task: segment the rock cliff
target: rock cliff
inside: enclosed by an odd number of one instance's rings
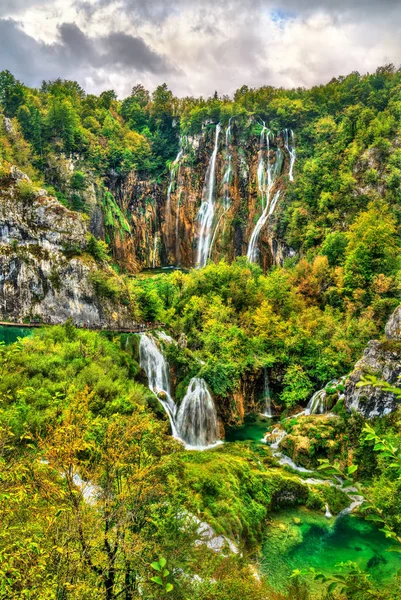
[[[358,382],[366,375],[371,375],[396,387],[401,387],[401,382],[399,378],[401,374],[401,307],[398,307],[391,316],[386,326],[386,342],[370,341],[360,361],[356,363],[354,370],[348,378],[345,389],[345,403],[348,410],[356,410],[367,418],[386,415],[396,410],[398,405],[394,394],[378,387],[369,386],[357,387]]]
[[[0,180],[0,319],[20,321],[25,318],[38,318],[47,323],[62,323],[70,316],[75,323],[80,323],[92,327],[131,327],[133,320],[129,306],[123,306],[115,299],[103,297],[99,292],[99,276],[116,277],[107,266],[100,269],[93,258],[87,253],[89,219],[80,213],[70,211],[43,190],[35,190],[25,174],[13,167],[9,176]]]

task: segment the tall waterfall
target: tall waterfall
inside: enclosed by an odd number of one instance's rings
[[[216,444],[219,440],[219,430],[215,405],[204,380],[199,378],[193,378],[190,382],[186,395],[183,399],[176,418],[176,424],[182,440],[190,447],[200,448]]]
[[[214,244],[221,222],[230,207],[230,184],[233,170],[232,167],[232,154],[230,145],[231,143],[231,129],[232,117],[230,117],[226,131],[225,138],[226,155],[225,158],[225,168],[222,182],[223,184],[223,208],[213,234],[209,250],[208,258],[212,257],[211,256]]]
[[[269,382],[268,373],[266,368],[264,368],[264,391],[263,395],[264,399],[264,410],[263,415],[269,418],[271,418],[274,416],[272,411],[271,402],[271,398]]]
[[[139,347],[140,357],[140,365],[145,371],[147,375],[149,388],[156,396],[166,412],[170,422],[173,436],[183,442],[187,449],[196,449],[201,450],[219,443],[219,430],[215,406],[205,381],[199,378],[193,378],[190,382],[188,389],[178,411],[175,403],[171,395],[170,387],[169,368],[164,356],[154,338],[146,334],[141,334]]]
[[[292,130],[284,129],[284,145],[290,157],[289,176],[289,180],[292,181],[294,180],[293,174],[293,170],[296,158],[295,138]],[[291,138],[291,143],[290,141]]]
[[[271,193],[276,179],[279,173],[279,155],[277,151],[276,156],[276,160],[273,166],[270,159],[270,134],[264,123],[263,125],[260,140],[259,160],[257,173],[258,183],[258,187],[261,194],[262,202],[262,213],[257,222],[251,236],[248,247],[247,256],[251,262],[256,262],[258,255],[258,249],[257,245],[261,231],[268,219],[274,211],[281,191],[277,191],[273,198]],[[266,143],[266,162],[264,157],[265,147]]]
[[[226,153],[226,164],[223,178],[224,198],[223,196],[224,207],[224,211],[228,210],[230,201],[229,188],[230,183],[232,175],[232,154],[230,144],[231,146],[231,129],[232,117],[230,117],[226,131],[225,139]]]
[[[219,137],[221,129],[220,122],[216,127],[215,140],[214,149],[210,159],[206,174],[202,203],[198,213],[198,219],[200,223],[200,229],[198,243],[197,262],[196,260],[197,267],[205,267],[209,253],[209,248],[211,239],[214,214],[214,194],[216,174],[216,160],[218,151]]]

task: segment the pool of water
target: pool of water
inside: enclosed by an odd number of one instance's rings
[[[386,551],[391,544],[374,524],[352,515],[343,516],[337,519],[327,519],[323,516],[314,514],[303,508],[279,514],[268,529],[261,556],[261,570],[266,574],[271,585],[278,591],[286,589],[290,575],[294,569],[306,570],[312,567],[326,574],[331,574],[340,570],[336,567],[339,563],[351,561],[370,574],[372,581],[378,584],[388,583],[401,568],[401,554]]]
[[[22,338],[28,336],[32,334],[33,330],[32,328],[24,327],[18,327],[0,326],[0,342],[4,342],[7,345],[14,343],[18,338]]]
[[[225,440],[228,442],[243,441],[248,441],[261,442],[261,441],[268,430],[274,422],[274,419],[269,418],[258,415],[249,415],[245,417],[244,424],[238,427],[227,428]]]

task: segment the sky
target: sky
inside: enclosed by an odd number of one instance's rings
[[[28,86],[40,86],[42,80],[75,79],[89,94],[114,89],[120,97],[128,96],[133,85],[141,83],[151,91],[165,81],[176,95],[211,96],[216,89],[220,95],[232,95],[240,86],[259,87],[265,85],[289,87],[308,87],[354,71],[372,72],[379,66],[392,63],[398,68],[401,63],[401,0],[95,0],[0,0],[0,70],[7,69]]]

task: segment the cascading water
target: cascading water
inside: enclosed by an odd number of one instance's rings
[[[209,250],[212,232],[212,228],[214,216],[214,194],[216,174],[216,160],[218,151],[219,137],[221,129],[220,122],[216,127],[214,150],[210,159],[205,179],[205,183],[203,195],[203,200],[198,215],[198,219],[200,223],[197,258],[196,265],[201,268],[205,266],[209,255]]]
[[[305,473],[312,473],[312,471],[296,464],[292,459],[283,453],[279,451],[280,444],[284,438],[288,435],[287,432],[279,427],[276,427],[272,430],[271,435],[276,440],[269,444],[271,449],[273,450],[273,456],[277,458],[280,465],[284,466],[288,466],[294,470],[298,472]]]
[[[292,181],[294,180],[293,174],[293,170],[296,158],[295,138],[292,130],[284,129],[284,145],[290,157],[289,176],[289,180]],[[291,137],[291,142],[289,141]]]
[[[198,448],[202,448],[219,443],[219,428],[215,406],[205,381],[199,378],[193,378],[190,382],[186,395],[183,399],[177,414],[176,425],[181,438],[189,447]]]
[[[305,411],[305,415],[318,414],[323,414],[327,412],[327,394],[325,388],[323,388],[315,393],[311,398],[309,402]]]
[[[232,174],[232,156],[230,144],[231,144],[231,128],[232,118],[231,116],[226,130],[225,141],[226,150],[225,167],[223,178],[223,210],[216,225],[210,246],[208,258],[210,258],[218,230],[222,220],[229,209],[231,204],[230,199],[230,185]]]
[[[190,382],[187,392],[178,411],[170,391],[169,367],[161,351],[154,338],[146,334],[141,334],[139,347],[140,359],[140,365],[145,371],[147,375],[149,388],[156,396],[167,414],[171,425],[172,435],[177,439],[183,442],[187,449],[194,449],[201,450],[220,443],[219,438],[219,429],[216,410],[214,403],[205,381],[199,378],[193,378]],[[162,333],[159,337],[171,343],[171,338]]]
[[[258,249],[257,245],[261,231],[268,219],[273,214],[281,191],[277,191],[273,198],[270,196],[276,179],[279,174],[279,165],[281,164],[279,152],[277,150],[275,164],[272,166],[270,159],[270,133],[267,129],[264,123],[263,125],[260,140],[259,160],[257,173],[258,183],[258,187],[261,194],[262,202],[262,213],[257,222],[253,231],[249,242],[247,256],[250,262],[256,262],[258,255]],[[264,157],[264,146],[266,142],[266,163]]]

